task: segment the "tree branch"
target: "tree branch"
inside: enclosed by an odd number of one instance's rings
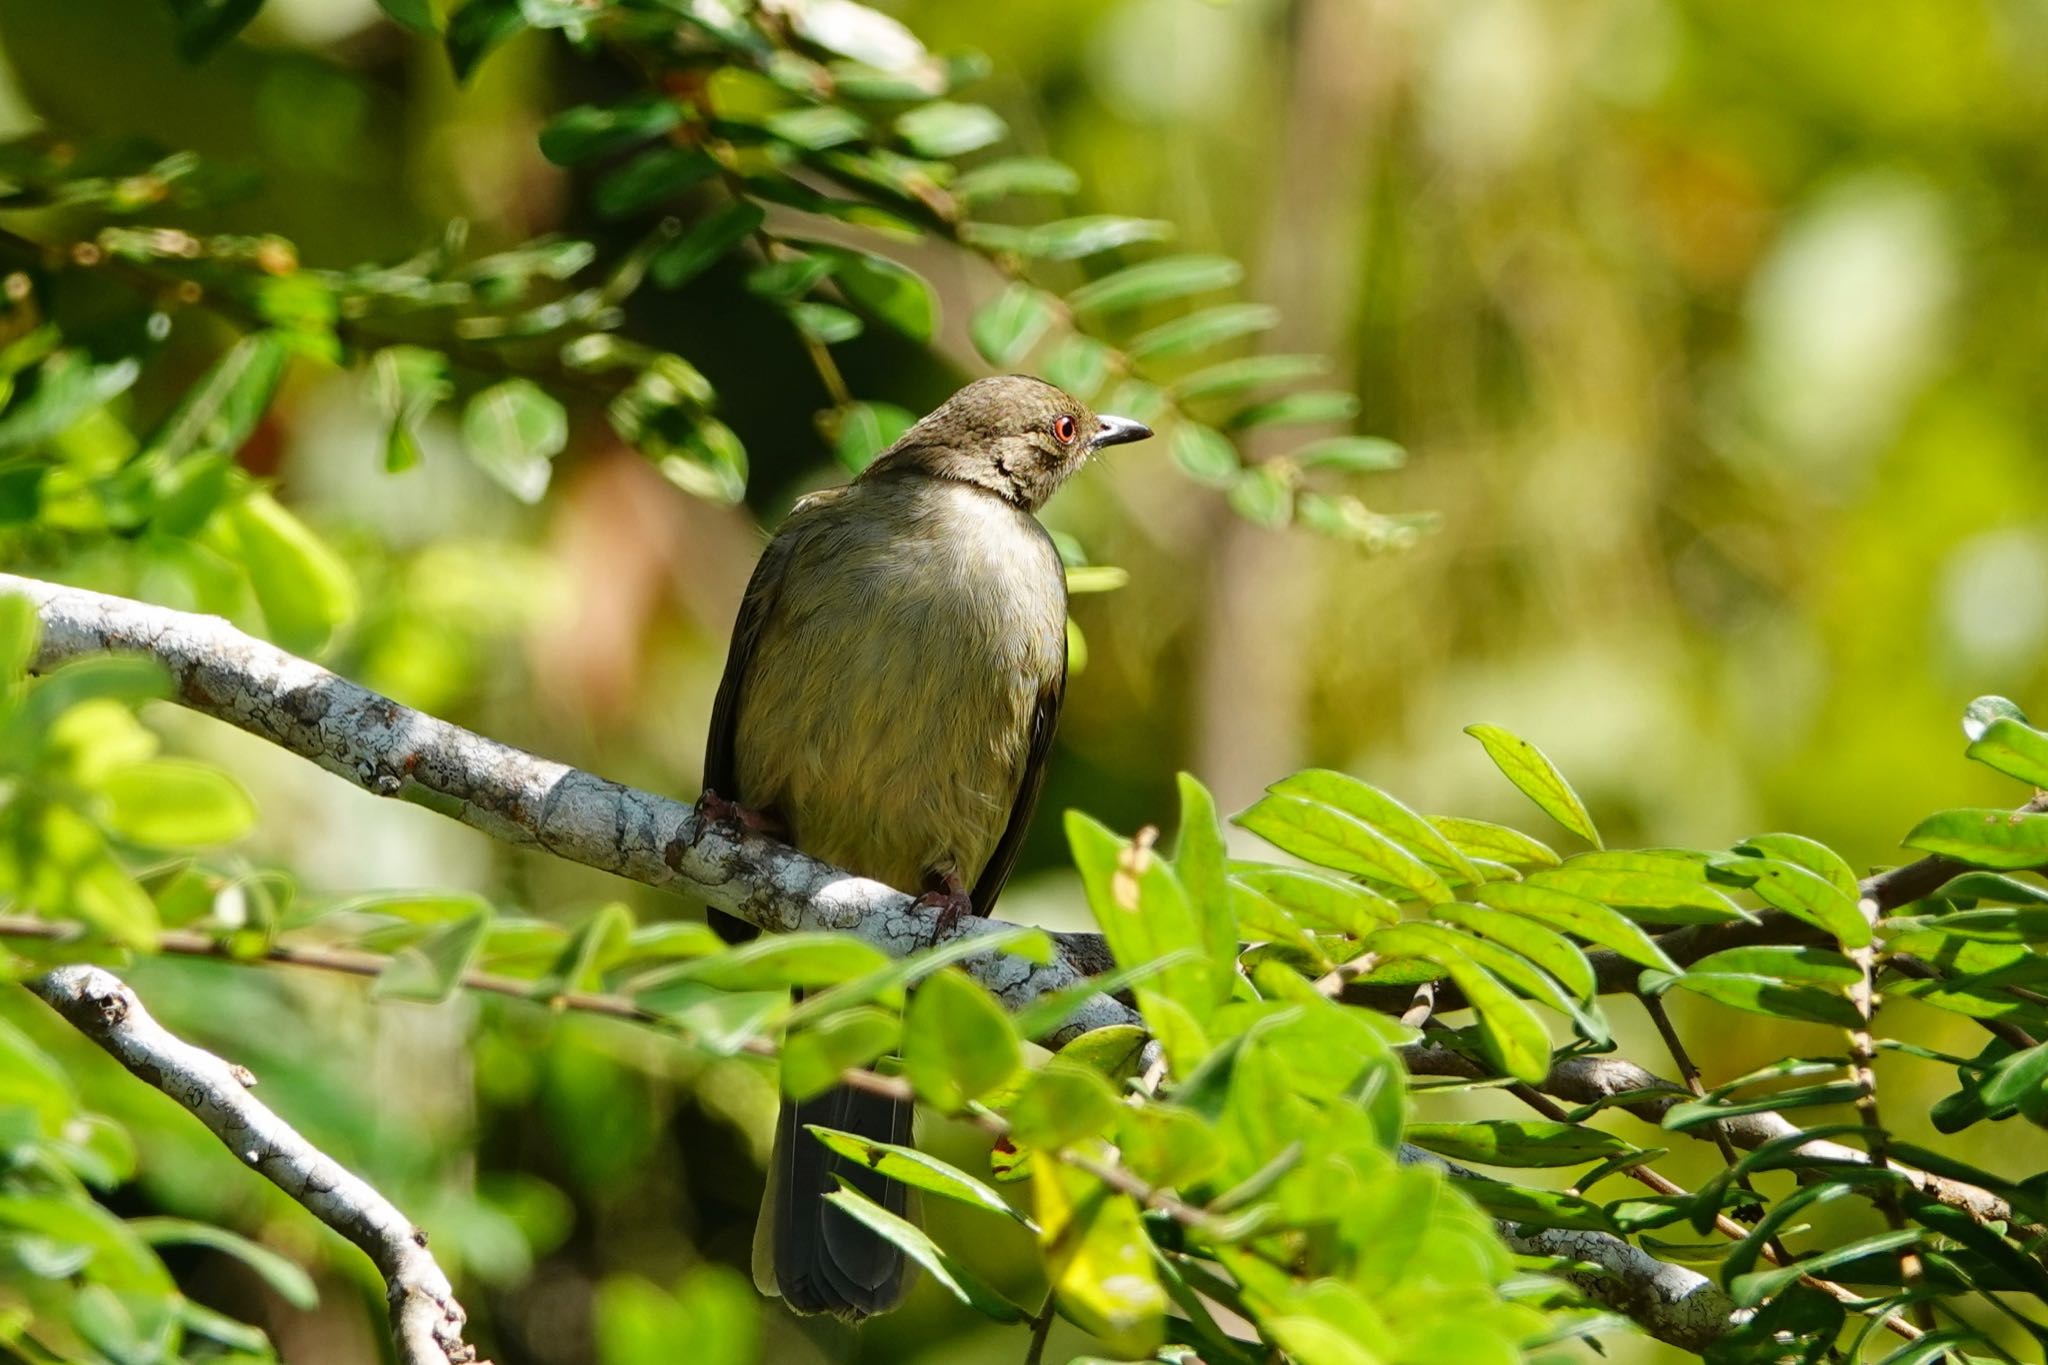
[[[131,989],[112,974],[91,966],[67,966],[28,981],[28,988],[137,1077],[185,1106],[239,1159],[284,1191],[322,1222],[366,1253],[386,1282],[394,1342],[402,1365],[470,1365],[477,1353],[462,1340],[466,1318],[449,1281],[426,1248],[426,1235],[375,1189],[321,1152],[248,1091],[256,1079],[247,1071],[176,1037],[154,1020]]]
[[[512,844],[529,846],[651,886],[687,893],[768,931],[846,932],[897,958],[953,939],[987,934],[1008,926],[970,914],[945,927],[939,912],[880,882],[858,878],[757,834],[702,818],[691,806],[518,750],[395,702],[209,617],[2,573],[0,592],[24,595],[36,604],[43,628],[35,668],[45,671],[73,658],[108,653],[146,654],[169,670],[176,701],[290,751],[374,794],[412,801]],[[960,965],[1013,1010],[1052,992],[1080,985],[1112,965],[1099,935],[1053,935],[1059,951],[1043,965],[1002,951],[980,954]],[[1131,1008],[1101,993],[1088,998],[1043,1042],[1056,1047],[1087,1030],[1137,1020]]]

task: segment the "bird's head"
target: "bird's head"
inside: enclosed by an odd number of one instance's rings
[[[1008,375],[976,380],[921,420],[870,465],[863,478],[913,473],[957,480],[986,488],[1027,511],[1036,511],[1064,481],[1094,453],[1107,446],[1150,438],[1153,432],[1146,425],[1128,418],[1095,415],[1088,406],[1055,386],[1027,376]]]

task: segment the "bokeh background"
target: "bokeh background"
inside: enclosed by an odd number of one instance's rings
[[[1047,517],[1131,583],[1076,602],[1089,660],[1073,684],[1040,820],[1005,913],[1066,926],[1086,913],[1064,865],[1056,812],[1079,805],[1123,829],[1170,818],[1175,769],[1197,772],[1230,810],[1307,762],[1353,770],[1425,809],[1536,824],[1460,727],[1494,721],[1540,743],[1577,783],[1612,841],[1715,846],[1785,827],[1875,866],[1930,808],[2011,802],[2005,783],[1963,762],[1958,718],[1970,697],[1999,692],[2048,712],[2048,137],[2048,7],[2031,0],[1732,6],[1671,0],[1042,0],[1010,5],[884,0],[934,48],[983,51],[993,72],[976,93],[1006,116],[1021,143],[1080,170],[1078,209],[1171,219],[1183,244],[1247,261],[1248,295],[1286,310],[1274,349],[1326,350],[1363,399],[1362,427],[1407,446],[1411,464],[1358,485],[1377,510],[1438,510],[1443,526],[1410,551],[1378,559],[1305,533],[1256,529],[1147,445],[1120,451],[1061,495]],[[827,399],[782,318],[747,295],[729,266],[674,294],[641,297],[628,331],[699,363],[754,462],[747,507],[722,510],[679,494],[584,411],[543,504],[523,507],[462,459],[453,425],[429,427],[425,465],[392,477],[361,376],[301,364],[244,460],[346,550],[370,605],[334,662],[357,679],[479,730],[635,784],[690,795],[733,609],[762,535],[798,494],[842,477],[809,421]],[[278,1080],[270,1100],[394,1195],[461,1267],[482,1340],[501,1363],[590,1360],[624,1275],[668,1286],[698,1264],[744,1265],[773,1106],[772,1076],[588,1021],[475,1002],[369,1007],[355,986],[274,974],[221,991],[220,968],[153,964],[135,980],[176,1024]],[[550,230],[607,237],[534,139],[550,115],[633,81],[538,34],[519,37],[458,89],[438,48],[390,25],[369,0],[270,0],[251,29],[195,73],[170,59],[170,21],[158,0],[0,0],[0,130],[145,135],[251,169],[259,187],[211,225],[284,232],[320,265],[404,256],[462,217],[480,249]],[[306,894],[458,886],[570,923],[619,898],[647,917],[693,910],[364,795],[210,723],[168,710],[152,719],[244,778],[264,812],[258,855],[295,869]],[[294,1313],[225,1261],[186,1257],[195,1292],[266,1323],[292,1362],[368,1361],[385,1348],[368,1268],[12,995],[5,1011],[89,1077],[96,1105],[189,1134],[147,1152],[135,1206],[223,1217],[320,1269],[322,1308]],[[876,332],[839,349],[854,391],[922,411],[978,370],[964,320],[995,286],[976,264],[934,246],[916,260],[945,308],[937,355]],[[1012,1360],[1022,1343],[927,1291],[865,1333],[765,1314],[765,1360]],[[1699,1012],[1700,1049],[1724,1076],[1807,1046],[1796,1030]],[[1941,1079],[1889,1060],[1887,1118],[1918,1139]],[[1972,1157],[2019,1176],[2040,1170],[2048,1145],[2029,1128]],[[1025,1247],[983,1243],[995,1279],[1029,1284]],[[230,338],[183,328],[191,379]],[[1650,1033],[1617,1005],[1623,1050],[1658,1065]],[[1667,1166],[1683,1181],[1712,1167],[1712,1151],[1676,1151]],[[1650,1344],[1615,1340],[1609,1360],[1675,1359]]]

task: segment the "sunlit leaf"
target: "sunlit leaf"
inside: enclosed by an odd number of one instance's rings
[[[1467,726],[1465,732],[1476,738],[1496,765],[1515,786],[1562,825],[1598,848],[1604,846],[1583,802],[1554,764],[1533,744],[1498,726],[1483,725]]]
[[[988,993],[957,970],[950,968],[928,976],[913,994],[905,1019],[904,1068],[921,1099],[944,1111],[953,1112],[1009,1082],[1022,1066],[1021,1048],[1008,1015]]]
[[[355,580],[339,556],[285,508],[265,493],[252,493],[233,504],[226,515],[238,551],[272,637],[285,647],[299,653],[316,653],[357,613],[358,595]]]
[[[901,1023],[895,1015],[873,1007],[859,1006],[828,1017],[785,1040],[781,1054],[781,1085],[784,1094],[794,1099],[805,1099],[836,1085],[846,1070],[864,1067],[897,1046]]]
[[[1440,876],[1414,853],[1354,816],[1321,803],[1286,794],[1269,794],[1232,820],[1286,851],[1329,868],[1365,876],[1420,896],[1429,903],[1451,900],[1451,892]]]
[[[1404,1135],[1420,1146],[1455,1160],[1510,1167],[1549,1167],[1578,1165],[1633,1151],[1631,1145],[1613,1134],[1582,1125],[1544,1120],[1470,1120],[1461,1122],[1409,1124]]]
[[[244,789],[228,774],[209,765],[182,759],[153,759],[119,768],[107,776],[99,790],[108,803],[107,824],[118,836],[155,848],[202,848],[230,842],[247,833],[256,819],[256,808]]]
[[[1009,131],[1000,116],[984,105],[936,101],[908,111],[896,119],[896,131],[919,155],[936,159],[949,159],[990,145],[1002,139]]]
[[[886,1143],[813,1125],[807,1130],[829,1148],[886,1177],[907,1185],[969,1206],[995,1212],[1028,1225],[1032,1222],[1012,1206],[987,1184],[946,1163],[914,1148]]]
[[[1091,1334],[1103,1338],[1127,1358],[1147,1356],[1161,1339],[1168,1299],[1157,1278],[1138,1207],[1128,1195],[1114,1192],[1086,1173],[1057,1162],[1041,1161],[1033,1169],[1033,1193],[1047,1265],[1054,1289],[1066,1314]]]
[[[1066,301],[1079,316],[1111,312],[1234,286],[1243,278],[1243,268],[1235,261],[1225,257],[1193,254],[1170,256],[1143,262],[1094,281],[1071,292]]]
[[[977,310],[970,321],[970,334],[976,348],[991,364],[1001,367],[1012,366],[1040,340],[1055,319],[1054,309],[1047,297],[1027,284],[1016,282],[1007,286],[1001,294]]]

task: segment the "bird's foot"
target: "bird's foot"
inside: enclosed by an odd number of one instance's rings
[[[972,913],[973,907],[968,889],[957,874],[949,872],[937,879],[938,884],[918,897],[914,906],[937,910],[933,938],[934,944],[950,937],[963,916]]]
[[[747,807],[706,788],[695,803],[695,810],[703,821],[736,836],[749,833],[786,841],[787,826],[775,813]]]

